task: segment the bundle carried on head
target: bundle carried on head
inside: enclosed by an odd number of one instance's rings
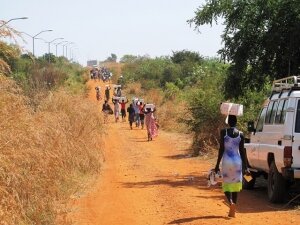
[[[222,102],[220,106],[221,114],[228,116],[228,115],[241,116],[243,115],[243,105],[239,104],[232,103],[226,102]]]
[[[119,102],[123,102],[122,101],[126,102],[127,100],[126,96],[121,96],[123,97],[119,97]]]
[[[114,89],[121,88],[121,85],[113,85]]]
[[[120,97],[115,96],[114,95],[112,99],[115,101],[119,101]]]
[[[147,103],[145,106],[145,109],[148,110],[153,111],[155,107],[155,106],[156,105],[152,104]]]
[[[239,104],[231,103],[227,102],[223,102],[222,104],[221,102],[220,108],[221,114],[225,115],[227,116],[225,122],[227,124],[229,124],[229,120],[233,120],[235,120],[235,124],[236,124],[236,116],[242,116],[243,114],[243,105]],[[233,121],[231,123],[232,125]]]

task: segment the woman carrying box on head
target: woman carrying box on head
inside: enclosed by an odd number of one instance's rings
[[[149,142],[151,139],[151,142],[154,136],[155,138],[158,134],[158,132],[154,115],[154,113],[156,110],[156,109],[153,104],[146,104],[144,108],[145,108],[144,113],[145,111],[145,122],[147,130],[148,140]]]
[[[138,99],[134,99],[132,103],[133,105],[133,107],[135,111],[135,119],[136,127],[139,127],[140,123],[139,110],[140,112],[139,108]]]
[[[219,172],[219,165],[222,158],[222,171],[223,179],[222,188],[229,203],[230,207],[228,217],[235,217],[236,206],[237,202],[238,194],[242,189],[243,169],[248,168],[247,163],[246,156],[244,148],[244,135],[236,127],[237,121],[237,117],[234,115],[229,115],[227,119],[228,119],[229,128],[222,129],[220,133],[220,145],[217,162],[215,168],[215,173]]]
[[[119,118],[119,113],[120,109],[119,104],[119,98],[114,97],[113,96],[112,101],[114,105],[114,110],[115,122],[118,122]]]

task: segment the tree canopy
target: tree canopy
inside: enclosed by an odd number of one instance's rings
[[[204,60],[203,59],[200,55],[199,53],[185,50],[181,50],[183,51],[173,51],[173,55],[171,57],[172,62],[177,64],[181,64],[185,62],[200,63]]]
[[[111,56],[110,56],[104,61],[109,62],[116,62],[117,60],[117,55],[113,53],[111,53]]]
[[[188,21],[190,24],[194,24],[197,29],[202,25],[207,24],[212,25],[220,19],[224,19],[225,28],[222,36],[224,47],[218,51],[222,58],[231,63],[228,73],[228,78],[225,85],[227,92],[233,95],[241,95],[245,91],[245,87],[258,90],[262,88],[266,79],[272,79],[284,77],[288,75],[297,75],[300,71],[300,5],[299,0],[249,0],[245,1],[237,0],[207,0],[205,4],[197,9],[195,17]]]

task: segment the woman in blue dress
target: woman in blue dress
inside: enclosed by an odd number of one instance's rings
[[[228,115],[228,123],[231,128],[221,130],[220,135],[220,145],[217,162],[215,168],[216,174],[219,170],[219,165],[222,158],[222,171],[223,179],[222,188],[225,195],[229,202],[230,208],[228,216],[231,217],[235,217],[235,212],[238,194],[242,189],[243,169],[245,170],[248,168],[247,163],[246,156],[244,148],[244,135],[240,131],[236,129],[237,119],[235,115]]]

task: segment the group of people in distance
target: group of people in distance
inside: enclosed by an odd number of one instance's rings
[[[137,126],[139,129],[140,125],[142,129],[144,128],[145,114],[145,109],[146,103],[145,105],[142,99],[140,101],[138,98],[134,98],[132,101],[132,102],[128,108],[127,111],[129,114],[130,115],[131,113],[131,120],[129,120],[130,124],[130,128],[132,129],[132,125],[135,121],[136,128]]]
[[[90,78],[95,80],[95,82],[98,78],[98,80],[102,80],[104,82],[109,81],[111,79],[112,75],[112,74],[109,70],[108,68],[104,67],[100,67],[100,68],[99,70],[98,66],[93,67],[90,71]]]
[[[154,114],[156,110],[155,106],[152,104],[145,104],[143,99],[134,98],[131,104],[126,108],[126,104],[129,102],[127,98],[122,95],[121,85],[115,85],[112,100],[113,106],[113,110],[109,104],[110,96],[110,92],[111,88],[110,85],[106,85],[105,90],[105,100],[102,106],[102,111],[104,114],[104,123],[107,123],[109,114],[114,114],[115,122],[119,122],[120,113],[121,111],[121,116],[122,122],[125,122],[127,114],[128,112],[128,118],[130,129],[133,129],[134,122],[137,128],[144,129],[145,125],[147,130],[148,140],[149,141],[153,140],[154,137],[158,135],[158,126],[157,121]],[[97,100],[102,100],[100,93],[100,87],[96,86],[96,96]]]
[[[158,135],[158,125],[154,113],[156,110],[155,106],[152,104],[146,104],[142,101],[138,101],[140,100],[136,98],[134,98],[131,103],[127,109],[130,128],[131,129],[133,129],[133,125],[135,122],[135,127],[143,129],[144,129],[145,124],[147,131],[148,141],[151,141],[154,137]],[[125,106],[128,101],[127,99],[126,103],[123,99],[120,103],[121,107],[122,121],[125,121],[126,115]]]

